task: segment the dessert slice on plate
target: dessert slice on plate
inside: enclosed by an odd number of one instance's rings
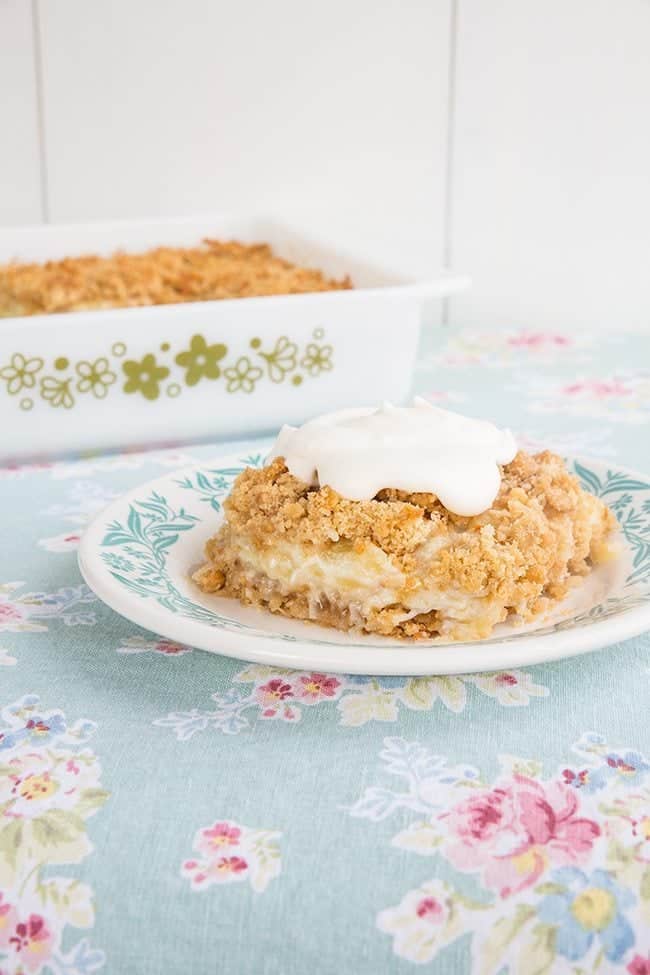
[[[192,577],[204,592],[219,593],[287,616],[348,630],[355,629],[387,636],[418,639],[473,640],[483,638],[509,616],[526,622],[553,607],[592,566],[611,557],[608,539],[616,520],[604,502],[583,490],[559,457],[547,451],[532,456],[518,450],[511,434],[488,423],[459,416],[416,399],[412,407],[348,410],[320,417],[298,429],[284,427],[265,468],[242,472],[225,504],[225,522],[206,546],[206,562]]]

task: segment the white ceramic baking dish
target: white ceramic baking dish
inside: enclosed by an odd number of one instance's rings
[[[0,319],[0,459],[17,459],[65,451],[263,433],[286,423],[297,423],[324,411],[383,400],[403,401],[409,392],[419,336],[422,302],[460,290],[467,280],[447,273],[428,281],[410,281],[338,251],[335,246],[317,243],[272,220],[208,216],[189,219],[1,229],[0,261],[37,261],[89,253],[109,254],[119,249],[135,252],[157,245],[195,245],[204,237],[268,242],[280,256],[335,276],[351,275],[355,288],[347,291],[200,302],[161,306]]]

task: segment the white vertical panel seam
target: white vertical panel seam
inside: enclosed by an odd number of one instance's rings
[[[40,198],[41,220],[46,223],[50,222],[49,186],[45,126],[45,108],[43,74],[42,44],[39,0],[32,0],[31,4],[35,82],[39,162],[40,184]]]
[[[443,201],[443,265],[451,268],[453,260],[453,200],[456,105],[457,56],[458,38],[458,16],[460,0],[450,0],[450,18],[447,97],[447,117],[444,190]],[[443,303],[442,316],[442,325],[447,326],[450,321],[450,298],[446,298]]]

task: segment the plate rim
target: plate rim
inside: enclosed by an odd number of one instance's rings
[[[248,442],[241,450],[229,451],[147,480],[124,492],[94,516],[82,535],[77,554],[79,569],[86,584],[109,608],[136,625],[174,641],[220,656],[254,663],[302,670],[315,668],[332,673],[383,676],[446,676],[517,669],[574,657],[604,649],[639,635],[650,628],[650,602],[628,609],[617,615],[593,620],[580,627],[547,633],[525,632],[518,638],[486,643],[482,641],[425,646],[407,643],[402,647],[381,647],[318,642],[316,660],[308,660],[314,654],[315,642],[299,637],[285,641],[244,630],[240,632],[211,628],[206,624],[177,615],[154,600],[148,600],[122,589],[98,559],[99,535],[104,533],[106,520],[151,488],[234,458],[248,448]],[[650,486],[650,476],[611,460],[615,469],[644,481]],[[602,467],[609,461],[571,454],[569,460]],[[481,659],[489,647],[486,661]]]

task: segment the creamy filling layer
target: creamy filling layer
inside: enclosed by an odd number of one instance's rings
[[[345,606],[355,623],[362,622],[376,612],[389,607],[394,611],[396,623],[437,610],[443,618],[440,632],[446,632],[445,617],[452,626],[459,622],[470,622],[474,628],[478,620],[483,620],[491,626],[505,617],[504,608],[490,600],[453,588],[439,589],[425,586],[416,579],[408,579],[381,549],[369,543],[361,554],[350,546],[338,544],[326,554],[308,551],[304,546],[283,542],[266,551],[258,549],[243,537],[231,540],[241,567],[258,585],[260,575],[270,580],[286,595],[297,592],[303,592],[315,607],[324,599],[331,605]],[[429,562],[442,547],[449,542],[447,538],[426,543],[421,554]]]

